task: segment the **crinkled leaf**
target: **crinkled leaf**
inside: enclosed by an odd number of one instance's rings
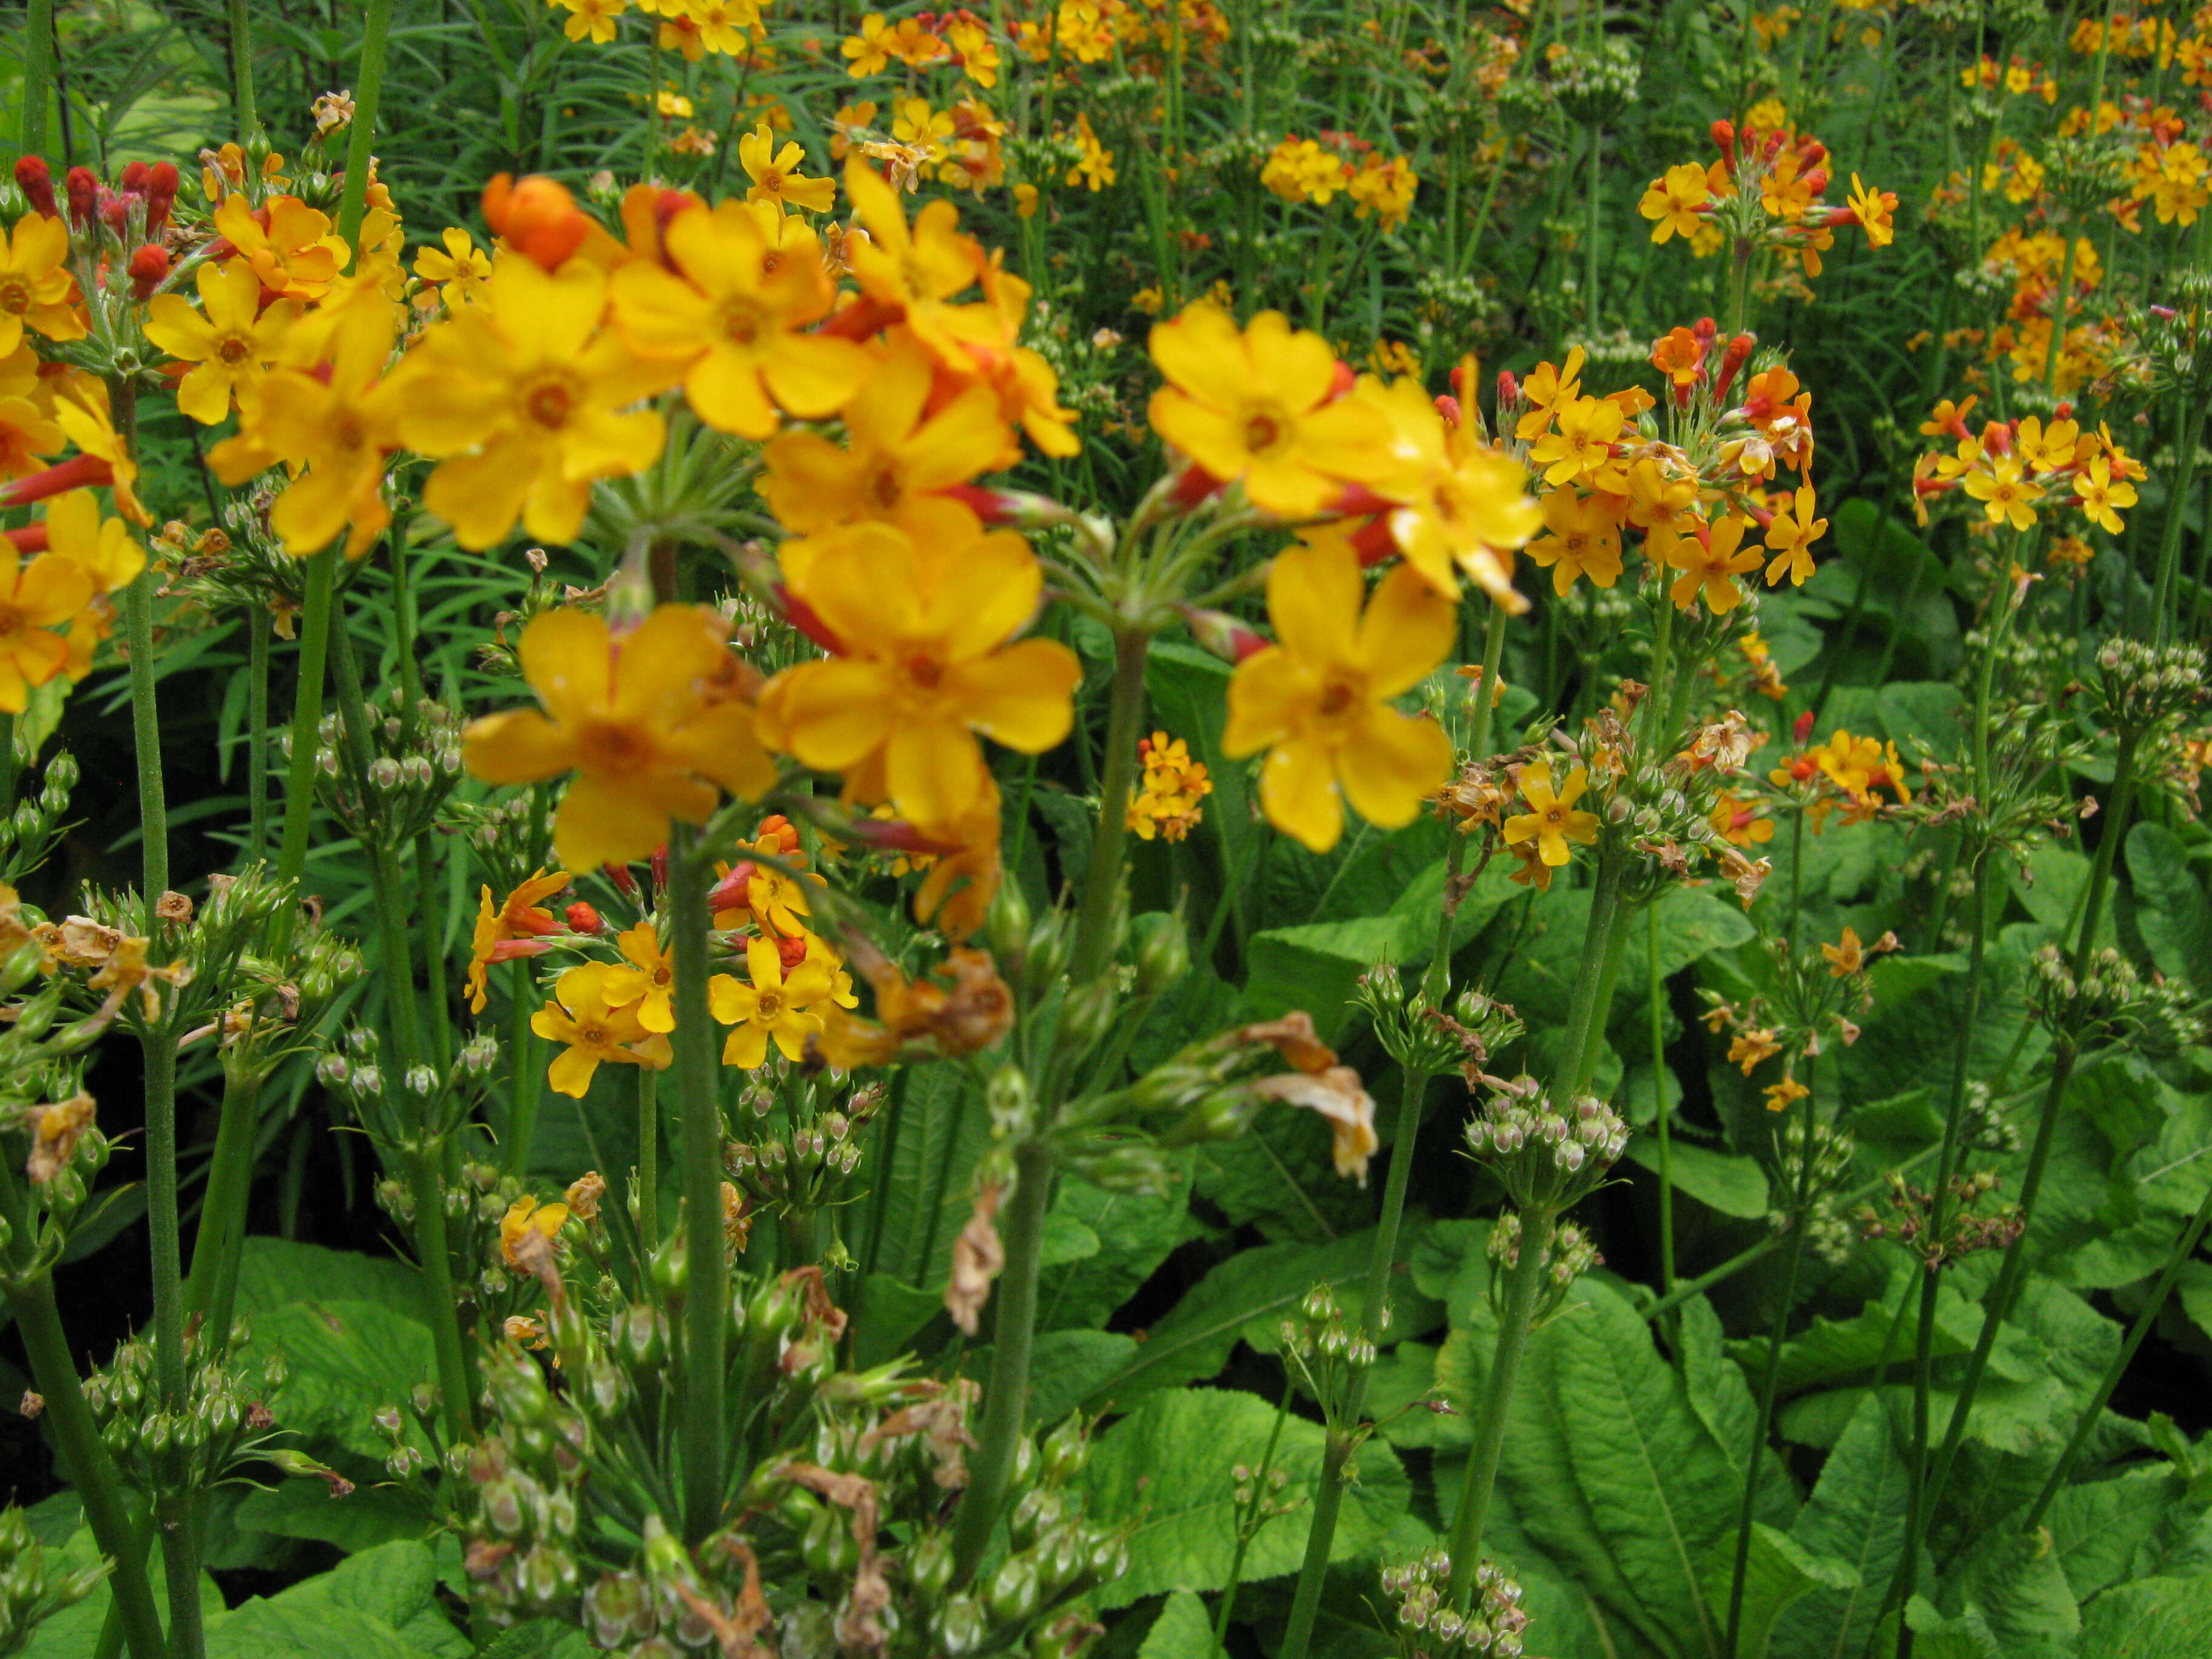
[[[1739,1659],[1767,1659],[1771,1636],[1784,1610],[1816,1588],[1836,1591],[1859,1588],[1860,1574],[1848,1561],[1812,1553],[1790,1534],[1764,1523],[1754,1522],[1743,1572],[1743,1595],[1736,1652]],[[1733,1591],[1738,1534],[1733,1532],[1717,1540],[1705,1559],[1703,1586],[1707,1601],[1724,1621]]]
[[[1086,1254],[1066,1255],[1060,1265],[1045,1267],[1039,1282],[1036,1328],[1099,1328],[1152,1273],[1181,1239],[1188,1201],[1188,1159],[1183,1159],[1174,1184],[1163,1193],[1112,1193],[1074,1176],[1063,1178],[1053,1195],[1048,1232],[1057,1224],[1063,1241],[1080,1229],[1097,1247]]]
[[[2153,1577],[2116,1588],[2098,1597],[2084,1613],[2079,1651],[2080,1659],[2199,1659],[2212,1650],[2212,1575],[2185,1577]]]
[[[436,1372],[432,1340],[427,1326],[380,1303],[336,1299],[292,1302],[261,1312],[252,1321],[252,1340],[240,1352],[251,1375],[267,1354],[281,1351],[288,1372],[269,1395],[268,1407],[282,1427],[307,1437],[332,1439],[356,1455],[380,1460],[390,1452],[390,1442],[370,1419],[374,1410],[405,1401],[416,1385]]]
[[[473,1644],[447,1617],[437,1600],[436,1567],[431,1548],[417,1540],[389,1542],[350,1557],[331,1573],[307,1580],[270,1598],[249,1601],[209,1631],[207,1659],[467,1659]]]
[[[1771,1649],[1775,1659],[1854,1659],[1864,1650],[1881,1601],[1903,1552],[1908,1479],[1905,1462],[1881,1401],[1863,1398],[1822,1468],[1817,1482],[1792,1528],[1792,1537],[1808,1551],[1845,1563],[1856,1571],[1856,1585],[1814,1588],[1786,1610],[1778,1623]]]
[[[1180,1589],[1168,1596],[1139,1650],[1139,1659],[1215,1659],[1212,1632],[1204,1602],[1195,1593]]]

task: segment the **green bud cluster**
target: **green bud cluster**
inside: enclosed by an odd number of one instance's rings
[[[1543,1252],[1545,1275],[1532,1322],[1540,1327],[1557,1313],[1573,1282],[1604,1261],[1589,1232],[1571,1221],[1561,1221],[1553,1230]],[[1488,1296],[1493,1311],[1504,1319],[1505,1297],[1504,1273],[1519,1262],[1522,1238],[1522,1217],[1516,1210],[1507,1209],[1498,1217],[1487,1237],[1486,1253],[1492,1268]]]
[[[38,791],[10,803],[0,799],[0,880],[14,884],[45,862],[66,825],[64,821],[79,775],[79,766],[72,755],[62,750],[46,763]],[[18,766],[27,766],[33,757],[24,754],[19,737],[12,732],[7,740],[15,744]]]
[[[1595,1188],[1625,1149],[1630,1133],[1626,1121],[1594,1097],[1582,1097],[1567,1113],[1555,1109],[1534,1079],[1524,1075],[1494,1089],[1467,1127],[1463,1135],[1471,1154],[1488,1164],[1504,1182],[1516,1208],[1566,1209]]]
[[[431,825],[462,775],[459,713],[432,698],[410,698],[403,687],[394,685],[368,700],[366,731],[356,733],[337,714],[325,715],[319,726],[314,775],[318,797],[363,844],[399,848]]]
[[[872,1084],[854,1091],[841,1106],[826,1107],[826,1079],[787,1073],[781,1091],[759,1085],[747,1091],[736,1107],[731,1136],[722,1143],[724,1172],[754,1204],[778,1212],[811,1213],[846,1201],[851,1180],[863,1162],[865,1132],[881,1111],[886,1097],[883,1086]]]
[[[236,1464],[261,1456],[260,1442],[276,1424],[261,1401],[289,1375],[282,1352],[274,1351],[257,1366],[248,1368],[234,1358],[251,1337],[245,1321],[236,1321],[220,1344],[197,1321],[187,1328],[184,1345],[185,1388],[178,1400],[163,1400],[156,1381],[152,1344],[135,1338],[119,1345],[107,1364],[86,1378],[82,1389],[100,1438],[127,1480],[144,1492],[205,1490],[224,1478]]]
[[[1488,1559],[1478,1566],[1469,1607],[1462,1613],[1446,1600],[1450,1572],[1450,1558],[1443,1549],[1431,1549],[1412,1561],[1382,1571],[1381,1588],[1396,1604],[1395,1625],[1401,1654],[1407,1659],[1449,1659],[1457,1655],[1498,1656],[1504,1659],[1522,1654],[1528,1615],[1522,1607],[1522,1587]]]
[[[2136,1031],[2155,1036],[2168,1042],[2194,1041],[2203,1024],[2194,1011],[2197,999],[2181,986],[2170,984],[2155,974],[2146,980],[2119,951],[2106,946],[2091,953],[2077,977],[2059,946],[2048,943],[2032,955],[2029,964],[2030,1001],[2038,1018],[2051,1031],[2078,1042]]]
[[[40,1626],[55,1614],[85,1599],[106,1576],[109,1565],[104,1561],[69,1572],[49,1562],[21,1508],[11,1506],[0,1510],[0,1659],[15,1659],[27,1650]]]
[[[2206,696],[2204,651],[2197,646],[2180,644],[2159,645],[2125,637],[2107,641],[2098,652],[2097,698],[2101,717],[2123,732],[2144,733],[2176,722],[2202,706]]]
[[[1307,1393],[1321,1406],[1326,1421],[1333,1427],[1347,1427],[1358,1379],[1376,1363],[1376,1346],[1340,1306],[1331,1285],[1315,1285],[1301,1300],[1296,1315],[1281,1322],[1276,1330],[1282,1361],[1297,1373]]]

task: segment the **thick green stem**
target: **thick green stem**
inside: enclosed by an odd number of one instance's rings
[[[2170,483],[2166,511],[2162,530],[2153,611],[2154,642],[2163,645],[2170,636],[2172,608],[2172,599],[2184,526],[2185,509],[2191,489],[2206,419],[2207,400],[2191,389],[2185,393],[2188,405],[2179,422],[2173,477]]]
[[[1047,1143],[1032,1138],[1015,1148],[1016,1186],[1000,1221],[1006,1261],[995,1287],[994,1351],[976,1452],[969,1462],[970,1478],[954,1523],[952,1585],[963,1588],[975,1577],[1004,1502],[1024,1425],[1045,1218],[1050,1197],[1053,1156]]]
[[[1587,227],[1585,317],[1587,328],[1594,338],[1599,327],[1599,288],[1601,191],[1602,129],[1594,122],[1590,128],[1588,177],[1588,223]]]
[[[1358,1422],[1368,1372],[1362,1370],[1352,1376],[1343,1409],[1343,1421],[1330,1431],[1310,1524],[1306,1549],[1279,1659],[1303,1659],[1310,1645],[1343,1496],[1343,1472]],[[1379,1221],[1369,1266],[1363,1320],[1364,1337],[1371,1344],[1378,1342],[1385,1323],[1389,1289],[1429,1074],[1416,1066],[1404,1072],[1399,1115]]]
[[[1814,1158],[1814,1097],[1809,1093],[1801,1097],[1802,1139],[1799,1178],[1790,1218],[1781,1298],[1769,1336],[1769,1349],[1759,1394],[1756,1427],[1747,1447],[1723,1656],[1734,1659],[1739,1647],[1751,1540],[1762,1464],[1771,1425],[1789,1322],[1795,1301],[1807,1234]]]
[[[216,1352],[225,1346],[241,1251],[259,1119],[260,1074],[247,1068],[228,1077],[185,1292],[186,1316],[203,1316],[204,1333]]]
[[[253,71],[251,0],[228,0],[228,20],[233,82],[234,132],[241,144],[253,136],[258,128]]]
[[[411,1150],[410,1163],[415,1206],[413,1233],[422,1277],[427,1322],[431,1330],[441,1394],[441,1419],[448,1444],[463,1443],[474,1436],[474,1375],[461,1338],[459,1303],[451,1269],[451,1248],[447,1222],[445,1174],[441,1145],[419,1145]]]
[[[659,1209],[658,1146],[659,1127],[656,1073],[651,1066],[637,1067],[636,1097],[638,1146],[637,1156],[637,1186],[640,1225],[645,1256],[649,1259],[661,1240]]]
[[[1663,991],[1657,908],[1655,904],[1647,912],[1650,1018],[1656,1124],[1658,1149],[1660,1188],[1658,1200],[1662,1292],[1670,1296],[1675,1289],[1676,1273],[1671,1174],[1671,1108],[1667,1097],[1666,1081]]]
[[[279,881],[297,884],[304,872],[314,803],[314,770],[323,702],[337,552],[328,549],[308,558],[300,635],[299,672],[291,723],[284,813],[276,872]]]
[[[246,620],[248,650],[246,785],[248,801],[248,833],[244,858],[248,865],[263,858],[267,844],[267,778],[269,764],[270,662],[270,620],[268,612],[258,605],[248,611]]]
[[[47,89],[55,84],[53,53],[55,39],[53,0],[27,0],[22,62],[22,103],[19,150],[22,155],[40,155],[46,143]]]
[[[42,1273],[11,1287],[9,1299],[38,1389],[45,1403],[45,1419],[62,1453],[98,1549],[113,1563],[109,1581],[132,1659],[167,1659],[161,1619],[145,1571],[145,1549],[136,1547],[121,1475],[103,1443],[83,1396],[48,1274]]]
[[[414,915],[422,932],[426,1002],[430,1013],[424,1022],[428,1039],[428,1059],[442,1072],[450,1066],[453,1023],[450,1014],[444,911],[439,902],[434,848],[431,833],[427,830],[416,835],[411,851],[415,895]]]
[[[526,958],[514,962],[510,1036],[511,1094],[504,1151],[505,1169],[509,1175],[521,1176],[526,1169],[543,1084],[537,1070],[531,1024],[534,989]]]
[[[1451,1571],[1447,1606],[1465,1609],[1480,1562],[1480,1548],[1493,1491],[1512,1395],[1546,1274],[1546,1257],[1553,1228],[1553,1214],[1541,1207],[1522,1211],[1519,1255],[1507,1275],[1505,1304],[1474,1422],[1473,1443],[1449,1545]]]
[[[2191,1261],[2212,1218],[2212,1187],[2208,1187],[2205,1195],[2185,1227],[2149,1296],[2083,1411],[2072,1436],[2031,1507],[2020,1530],[2033,1534],[2040,1523],[2106,1408],[2113,1392],[2164,1307],[2184,1267]]]
[[[727,1281],[720,1196],[721,1118],[718,1099],[718,1055],[708,1001],[710,866],[696,831],[679,824],[671,845],[669,904],[672,920],[676,1013],[673,1063],[679,1110],[687,1279],[684,1291],[685,1380],[682,1427],[686,1539],[696,1545],[718,1528],[723,1506],[725,1455],[724,1406]]]
[[[1146,695],[1145,678],[1151,635],[1133,626],[1125,626],[1115,635],[1115,665],[1109,715],[1099,814],[1077,924],[1070,973],[1072,984],[1087,984],[1103,970],[1111,955],[1126,847],[1127,802],[1137,775],[1137,747],[1145,715]]]
[[[385,67],[387,39],[392,16],[392,0],[365,0],[362,45],[337,226],[337,234],[349,245],[356,242],[363,215]]]
[[[1626,927],[1633,908],[1620,902],[1626,861],[1613,848],[1601,849],[1585,940],[1569,1012],[1567,1029],[1550,1096],[1562,1111],[1585,1091],[1595,1067],[1620,963],[1625,953]]]
[[[1474,723],[1470,736],[1470,754],[1477,761],[1487,759],[1498,685],[1498,676],[1507,617],[1505,610],[1493,602],[1491,605],[1486,626],[1480,675],[1475,683]]]

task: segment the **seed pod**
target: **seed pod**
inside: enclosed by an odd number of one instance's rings
[[[984,1602],[993,1623],[1002,1628],[1023,1626],[1036,1615],[1042,1594],[1036,1562],[1027,1553],[1009,1556],[992,1575],[984,1590]]]
[[[992,1631],[990,1620],[974,1595],[963,1595],[951,1597],[938,1612],[932,1622],[934,1651],[942,1659],[963,1659],[980,1651]]]

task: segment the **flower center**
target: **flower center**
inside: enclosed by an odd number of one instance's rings
[[[783,1012],[783,1000],[780,993],[772,991],[759,992],[757,1000],[757,1018],[763,1022],[773,1021]]]
[[[0,312],[20,316],[27,314],[31,306],[31,295],[28,283],[19,277],[0,281]]]
[[[745,349],[753,348],[762,334],[763,319],[758,308],[743,298],[732,298],[724,307],[721,319],[722,337],[730,343]]]
[[[1272,413],[1258,413],[1247,417],[1244,428],[1244,445],[1249,453],[1264,453],[1279,446],[1285,435],[1283,423]]]
[[[593,721],[581,726],[575,737],[580,771],[618,774],[634,773],[644,767],[652,754],[649,741],[634,727],[611,722]]]
[[[606,1028],[597,1024],[586,1024],[579,1028],[584,1046],[594,1048],[611,1048],[612,1044],[611,1036]]]
[[[15,635],[21,624],[22,619],[20,612],[12,606],[0,606],[0,638],[4,638]]]
[[[896,508],[901,501],[902,491],[900,477],[896,467],[887,463],[872,469],[864,487],[866,495],[881,510],[887,513]]]
[[[226,366],[236,367],[248,361],[252,355],[252,341],[244,335],[234,333],[222,336],[217,343],[215,356]]]
[[[1324,687],[1319,699],[1318,712],[1322,719],[1334,719],[1341,716],[1352,707],[1357,699],[1357,693],[1352,686],[1341,679],[1329,681]]]
[[[563,374],[547,377],[529,386],[522,398],[527,417],[547,430],[558,430],[564,425],[576,403],[576,388],[569,376]]]
[[[908,679],[915,687],[924,691],[933,692],[939,687],[943,675],[943,666],[933,658],[922,654],[916,654],[908,659],[904,666]]]

